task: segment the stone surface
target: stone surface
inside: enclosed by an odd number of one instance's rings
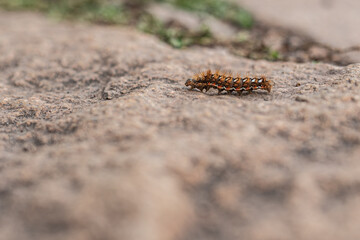
[[[356,63],[360,63],[360,51],[358,50],[352,50],[354,51],[350,51],[342,53],[339,54],[339,58],[344,59],[348,61],[354,62]]]
[[[147,11],[158,19],[162,22],[166,24],[177,23],[191,32],[195,33],[200,31],[206,27],[214,37],[223,40],[230,40],[235,38],[237,33],[237,29],[230,25],[225,23],[220,20],[209,15],[192,13],[179,9],[167,4],[153,4],[148,7]]]
[[[288,240],[317,239],[322,240],[359,239],[360,201],[360,64],[342,67],[320,64],[273,63],[236,58],[222,49],[193,48],[185,50],[175,50],[151,36],[139,33],[127,28],[55,23],[37,15],[1,12],[0,20],[0,240],[37,239],[142,239],[147,240],[284,239]],[[220,68],[242,73],[265,74],[276,83],[271,94],[262,91],[241,95],[217,95],[215,91],[204,93],[186,90],[184,83],[194,72],[208,68]]]
[[[236,0],[241,6],[254,13],[255,17],[268,23],[273,24],[296,31],[301,31],[312,38],[317,41],[335,48],[342,49],[348,48],[356,46],[360,46],[360,19],[359,15],[360,1],[356,0],[268,0]]]

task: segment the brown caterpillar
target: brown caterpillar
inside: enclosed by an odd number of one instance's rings
[[[214,73],[210,70],[206,71],[196,75],[186,81],[185,86],[190,86],[190,90],[194,88],[198,89],[201,91],[205,90],[206,92],[211,88],[217,89],[219,94],[220,93],[225,90],[229,93],[235,91],[240,94],[244,91],[250,92],[253,90],[261,89],[266,91],[271,92],[272,87],[273,85],[272,81],[268,80],[265,76],[257,77],[243,77],[238,76],[234,77],[229,74],[220,73],[220,71],[215,71]]]

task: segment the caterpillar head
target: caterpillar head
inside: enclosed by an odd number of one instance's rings
[[[274,85],[272,81],[268,79],[264,76],[262,75],[259,79],[258,77],[257,83],[259,87],[260,85],[260,88],[266,90],[270,93],[273,86]]]
[[[189,86],[193,87],[194,85],[194,80],[192,79],[188,79],[185,84],[185,86]]]
[[[274,85],[274,83],[270,80],[269,80],[264,77],[263,78],[264,80],[263,85],[264,85],[266,90],[270,93],[272,88]]]

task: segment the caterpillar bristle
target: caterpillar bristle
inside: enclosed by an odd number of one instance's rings
[[[215,70],[213,73],[210,69],[194,75],[193,78],[187,80],[185,85],[190,87],[190,89],[195,88],[203,92],[204,89],[206,92],[212,88],[217,89],[219,95],[222,91],[226,91],[228,93],[236,92],[240,95],[244,90],[250,93],[254,90],[265,90],[270,93],[274,84],[273,82],[267,79],[264,75],[251,77],[247,74],[243,77],[239,74],[234,74],[229,71],[225,71]]]
[[[200,77],[200,73],[195,73],[192,78],[194,80],[198,80],[202,77]]]

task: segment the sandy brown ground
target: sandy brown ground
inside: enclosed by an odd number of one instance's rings
[[[103,239],[185,240],[240,239],[318,239],[323,240],[360,239],[360,69],[360,64],[342,67],[320,64],[273,63],[236,58],[222,49],[202,49],[174,50],[153,37],[125,28],[54,23],[38,15],[0,12],[0,240],[25,239],[70,239],[74,240]],[[242,73],[265,74],[276,83],[272,93],[258,92],[241,95],[218,95],[212,91],[206,94],[184,88],[184,81],[195,72],[207,68],[220,68]]]

